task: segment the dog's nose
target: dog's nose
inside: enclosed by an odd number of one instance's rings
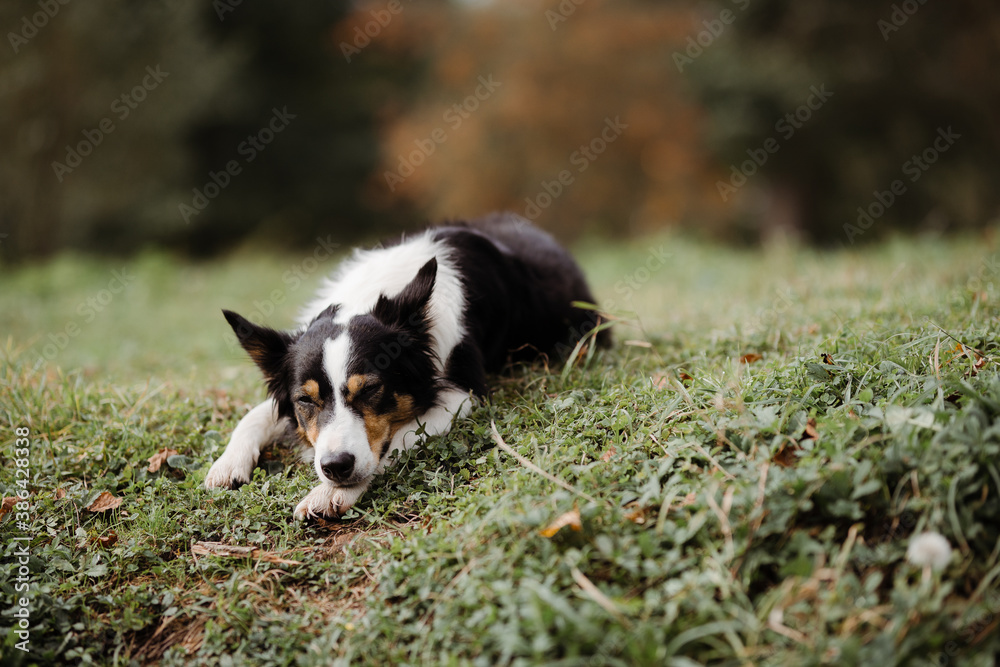
[[[343,481],[349,478],[354,470],[355,458],[353,454],[344,451],[333,454],[328,454],[321,459],[320,466],[326,477],[332,481]]]

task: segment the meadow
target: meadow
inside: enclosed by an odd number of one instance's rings
[[[44,263],[0,269],[0,425],[4,441],[0,485],[4,499],[29,493],[26,503],[3,502],[0,626],[3,664],[322,665],[992,665],[1000,644],[1000,388],[996,362],[1000,299],[996,237],[920,238],[827,252],[780,244],[754,251],[717,247],[670,235],[622,244],[582,243],[575,248],[603,307],[615,316],[615,347],[512,368],[492,381],[496,391],[448,434],[404,455],[342,520],[297,524],[291,510],[314,483],[295,446],[272,448],[248,484],[236,491],[206,491],[200,484],[241,415],[264,396],[262,383],[220,314],[222,307],[286,328],[336,259],[326,243],[293,255],[244,249],[205,264],[150,251],[123,261],[63,255]],[[906,558],[913,535],[940,532],[952,547],[944,568],[920,567]],[[29,616],[28,653],[18,649],[18,612]],[[28,453],[15,454],[16,437],[27,433]]]

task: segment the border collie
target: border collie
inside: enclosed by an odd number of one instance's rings
[[[596,312],[573,306],[574,301],[593,303],[593,297],[575,260],[550,236],[514,214],[495,214],[475,221],[432,228],[389,245],[355,253],[322,288],[304,312],[299,330],[287,333],[256,325],[232,311],[223,311],[239,341],[265,375],[269,397],[240,420],[225,451],[212,466],[205,479],[205,486],[233,488],[249,481],[262,446],[297,435],[314,450],[314,468],[321,482],[294,509],[295,518],[343,516],[397,453],[415,445],[425,437],[447,433],[453,420],[467,415],[475,398],[487,395],[486,374],[500,371],[507,361],[569,351],[580,340],[592,334],[600,346],[610,343],[610,333]]]

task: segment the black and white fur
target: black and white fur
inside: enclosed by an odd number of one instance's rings
[[[496,214],[470,223],[436,227],[391,245],[354,253],[325,284],[303,314],[300,329],[289,334],[253,324],[235,313],[224,311],[240,342],[262,370],[268,384],[269,397],[240,420],[223,455],[213,464],[205,480],[206,487],[232,487],[248,481],[263,446],[297,434],[312,447],[319,484],[294,508],[295,518],[343,515],[398,452],[410,448],[424,437],[447,433],[453,420],[469,413],[474,396],[486,396],[486,374],[500,370],[508,360],[568,351],[600,322],[595,312],[571,306],[573,301],[594,302],[580,269],[569,254],[548,235],[513,214]],[[596,335],[602,345],[610,340],[606,328]]]

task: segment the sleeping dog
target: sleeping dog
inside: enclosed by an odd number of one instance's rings
[[[314,466],[320,482],[294,509],[295,519],[340,516],[355,504],[375,476],[399,453],[427,437],[447,433],[453,420],[467,414],[475,397],[487,395],[486,374],[500,370],[509,360],[568,351],[582,338],[593,334],[598,344],[607,345],[611,336],[594,311],[578,308],[572,302],[594,302],[582,273],[570,255],[549,236],[515,214],[496,214],[469,223],[440,226],[376,249],[355,252],[321,288],[315,300],[305,309],[299,330],[287,333],[254,324],[232,311],[222,311],[241,344],[263,373],[270,395],[239,422],[226,449],[207,474],[205,486],[230,488],[248,482],[262,447],[296,435],[314,449]]]

